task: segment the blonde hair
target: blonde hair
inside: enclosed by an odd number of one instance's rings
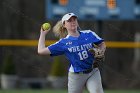
[[[68,33],[67,30],[63,25],[61,19],[60,22],[59,20],[53,28],[53,31],[55,35],[56,36],[60,38],[65,38],[66,37]]]

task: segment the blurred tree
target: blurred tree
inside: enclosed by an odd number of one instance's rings
[[[54,57],[54,61],[51,69],[50,75],[53,76],[55,76],[58,77],[56,76],[61,77],[66,76],[66,72],[67,72],[65,68],[65,64],[61,61],[61,57],[57,56],[59,57]]]
[[[3,65],[2,70],[2,74],[4,74],[11,75],[16,74],[16,69],[15,64],[13,58],[13,56],[9,54],[6,56],[5,56]]]

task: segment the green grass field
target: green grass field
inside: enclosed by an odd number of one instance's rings
[[[0,90],[0,93],[67,93],[67,90],[48,90],[50,89],[46,90],[48,89],[44,90],[25,90],[21,89],[23,90]],[[105,93],[140,93],[140,90],[105,90]],[[84,93],[88,93],[86,90]]]

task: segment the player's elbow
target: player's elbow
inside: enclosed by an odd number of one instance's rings
[[[48,48],[43,48],[45,49],[38,49],[37,53],[38,51],[38,54],[42,55],[46,55],[50,54],[50,50],[49,52]]]
[[[37,51],[39,55],[43,54],[39,51]]]
[[[39,50],[37,51],[39,55],[44,55],[43,51]]]

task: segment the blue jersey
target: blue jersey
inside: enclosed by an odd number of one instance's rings
[[[87,69],[92,68],[93,62],[94,62],[94,58],[92,54],[88,51],[89,49],[94,47],[93,44],[99,44],[104,41],[103,39],[99,37],[96,33],[90,30],[82,30],[84,31],[79,31],[80,35],[79,37],[75,37],[67,35],[66,37],[61,39],[57,42],[56,43],[49,46],[48,47],[51,53],[51,56],[55,56],[64,54],[66,56],[70,63],[70,66],[69,71],[72,72],[78,72],[85,71]]]

